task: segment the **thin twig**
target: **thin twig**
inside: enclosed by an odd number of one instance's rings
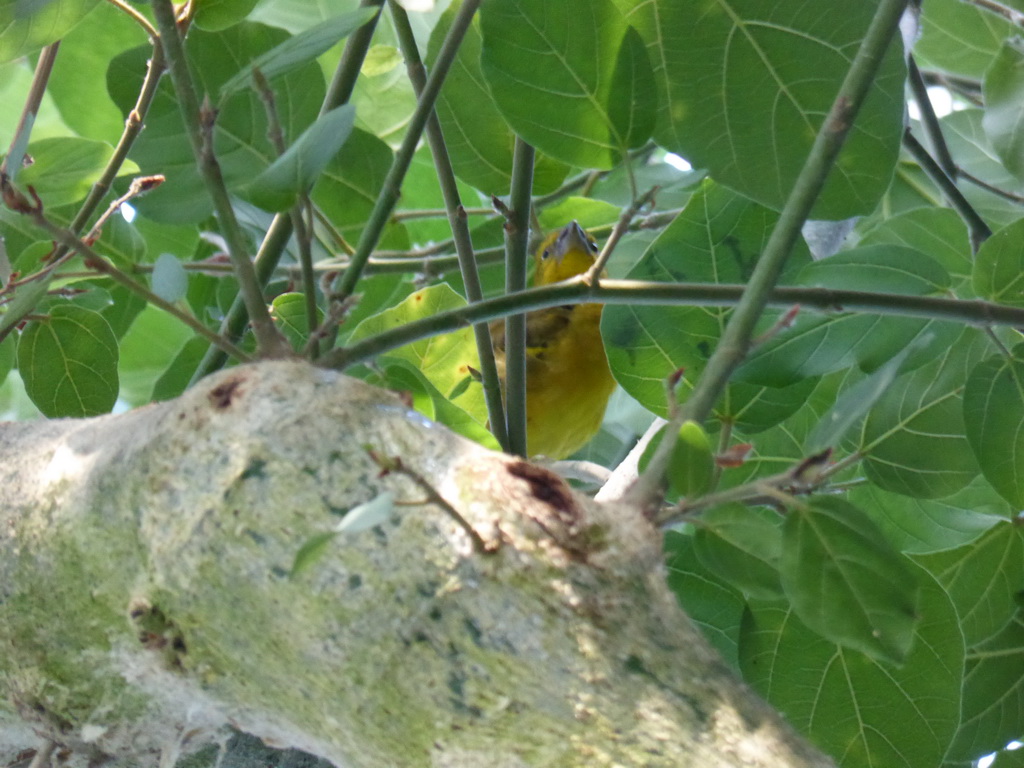
[[[599,286],[587,286],[579,276],[553,285],[529,288],[517,294],[500,296],[417,320],[359,341],[350,346],[333,350],[320,358],[319,363],[325,367],[339,369],[368,361],[380,354],[419,340],[454,331],[473,323],[493,320],[517,312],[525,312],[570,304],[593,303],[645,306],[699,306],[729,308],[737,305],[746,288],[743,284],[666,283],[632,280],[602,280]],[[953,321],[984,327],[988,325],[1024,326],[1024,309],[978,300],[949,299],[940,297],[839,290],[815,287],[776,286],[767,295],[766,306],[787,309],[798,304],[805,310],[817,310],[825,313],[852,312]]]
[[[994,14],[1019,27],[1024,27],[1024,13],[995,0],[963,0],[976,7]]]
[[[398,200],[402,182],[409,167],[441,87],[454,59],[460,44],[482,0],[464,0],[455,16],[409,122],[401,145],[395,154],[393,162],[371,213],[363,230],[349,269],[345,271],[336,288],[338,296],[341,300],[352,294],[366,264],[383,231]]]
[[[251,359],[248,355],[225,339],[199,322],[194,316],[181,310],[174,304],[163,299],[113,265],[69,231],[51,223],[40,209],[32,214],[33,222],[61,244],[82,256],[88,266],[121,284],[153,305],[172,315],[232,357],[243,362]]]
[[[614,250],[622,236],[627,232],[634,218],[643,207],[652,201],[659,187],[653,187],[633,202],[628,208],[623,211],[615,225],[595,263],[586,274],[586,280],[591,283],[596,283],[599,279],[612,255]]]
[[[290,353],[290,347],[275,326],[263,297],[262,288],[247,250],[245,239],[235,213],[213,146],[215,112],[208,103],[200,104],[190,68],[179,32],[174,6],[171,0],[151,0],[183,122],[198,168],[213,202],[239,287],[261,355],[265,357],[280,357]]]
[[[320,115],[349,102],[380,16],[379,12],[349,36],[320,110]],[[278,214],[273,219],[256,254],[255,269],[260,285],[266,286],[277,267],[292,233],[292,220],[289,214]],[[233,341],[241,338],[248,323],[248,317],[245,302],[236,297],[221,326],[221,335]],[[226,358],[219,349],[211,348],[200,363],[192,378],[193,383],[224,365]],[[381,9],[384,0],[361,0],[360,8],[375,7]]]
[[[509,209],[505,224],[506,279],[505,288],[507,294],[513,294],[526,288],[532,190],[535,154],[533,147],[517,137],[515,143]],[[505,409],[509,452],[527,457],[527,426],[526,314],[513,314],[505,318]]]
[[[958,170],[947,145],[938,119],[927,91],[927,86],[913,56],[911,54],[908,58],[908,77],[914,97],[920,112],[922,124],[931,149],[938,164],[950,179],[956,180]]]
[[[467,219],[468,214],[463,206],[440,123],[435,112],[430,114],[426,126],[426,134],[433,158],[446,208],[468,301],[474,303],[484,299]],[[488,323],[478,323],[473,326],[489,423],[492,431],[503,450],[510,451],[500,383]],[[419,97],[425,87],[426,77],[407,14],[399,4],[389,1],[389,6],[414,90]]]
[[[960,167],[958,167],[958,176],[978,187],[1009,201],[1019,204],[1024,204],[1024,196],[1006,190],[988,183]]]
[[[992,231],[959,189],[951,178],[945,173],[935,160],[913,135],[908,128],[904,133],[903,142],[904,146],[929,178],[938,186],[953,209],[958,213],[969,229],[972,249],[976,253],[982,242],[992,235]]]
[[[32,82],[8,151],[0,165],[0,173],[15,178],[21,166],[36,117],[39,111],[59,48],[60,40],[42,48],[34,72]],[[9,163],[12,159],[17,165],[12,168]]]
[[[467,533],[473,543],[474,549],[478,554],[493,554],[498,548],[497,542],[487,543],[462,514],[441,495],[425,477],[405,464],[398,456],[385,456],[369,448],[368,453],[370,457],[381,469],[382,473],[394,473],[406,476],[422,490],[427,496],[426,503],[432,503],[439,507]]]
[[[756,325],[769,301],[777,279],[820,193],[859,110],[870,89],[885,54],[896,32],[907,0],[881,0],[836,98],[821,125],[809,153],[750,278],[744,296],[731,315],[721,338],[684,407],[688,417],[701,424],[710,412],[732,373],[745,357]]]

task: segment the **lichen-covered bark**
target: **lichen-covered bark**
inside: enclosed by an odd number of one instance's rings
[[[239,367],[210,378],[176,401],[100,419],[0,426],[0,763],[46,736],[71,751],[72,763],[108,755],[121,764],[156,764],[223,738],[228,725],[255,734],[271,745],[299,748],[346,766],[508,766],[804,766],[829,764],[732,676],[682,614],[664,584],[659,536],[634,509],[582,500],[547,470],[483,450],[412,413],[396,398],[350,379],[294,361]],[[347,512],[376,499],[383,516],[338,532]],[[431,483],[446,504],[425,503],[429,492],[399,468],[381,469],[393,457]]]

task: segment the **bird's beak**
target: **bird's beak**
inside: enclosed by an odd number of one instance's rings
[[[575,250],[590,254],[593,249],[591,242],[586,234],[575,219],[559,232],[552,249],[552,254],[559,262],[569,252]]]

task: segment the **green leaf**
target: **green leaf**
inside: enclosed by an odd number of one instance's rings
[[[993,526],[1010,517],[1013,511],[982,477],[977,479],[953,495],[938,500],[920,499],[886,491],[870,483],[862,484],[850,490],[847,499],[863,509],[896,548],[906,553],[925,553],[949,549],[968,544],[977,539]]]
[[[132,201],[139,215],[161,222],[179,224],[200,222],[212,212],[212,204],[197,166],[169,77],[163,79],[146,118],[146,127],[133,144],[130,156],[145,174],[162,173],[167,179],[161,186]],[[232,94],[220,104],[213,130],[215,151],[225,183],[232,193],[243,189],[278,156],[268,134],[266,107],[250,88]],[[185,40],[186,53],[195,74],[197,91],[213,95],[248,62],[289,38],[283,30],[244,21],[215,33],[193,28]],[[317,117],[326,89],[323,74],[316,62],[309,62],[271,80],[277,115],[286,140],[300,135]],[[112,98],[126,116],[135,105],[150,50],[148,46],[126,52],[112,60],[107,73],[107,85]]]
[[[321,116],[276,160],[250,183],[248,194],[250,201],[266,210],[278,212],[284,211],[295,205],[299,196],[309,188],[348,138],[352,130],[355,113],[354,106],[343,105]]]
[[[964,679],[962,724],[946,758],[949,765],[959,760],[965,763],[1002,748],[1012,741],[1019,741],[1024,731],[1024,619],[1019,613],[1002,632],[976,649],[968,659]],[[1005,754],[1018,756],[1014,765],[1020,765],[1024,750],[1019,749]],[[991,768],[1000,765],[998,758]],[[1007,768],[1012,763],[1008,762],[1001,768]]]
[[[310,331],[308,317],[306,298],[304,294],[295,292],[288,292],[275,297],[271,306],[271,313],[274,318],[294,349],[301,352],[309,338]],[[318,308],[317,317],[319,322],[322,314]]]
[[[154,389],[157,382],[167,369],[168,361],[175,359],[193,335],[193,331],[178,319],[149,304],[138,314],[120,343],[118,370],[120,385],[120,398],[132,406],[142,406],[154,399]]]
[[[983,243],[977,254],[974,265],[973,281],[974,289],[980,298],[1019,307],[1024,306],[1024,233],[1024,217],[996,232]]]
[[[51,0],[43,2],[0,2],[0,64],[29,54],[63,37],[97,5],[98,0]]]
[[[217,31],[240,22],[246,18],[256,5],[259,0],[196,0],[193,20],[195,25],[199,28],[211,31]]]
[[[35,141],[29,145],[28,152],[35,162],[17,173],[17,184],[25,190],[31,184],[48,209],[80,201],[88,194],[94,182],[98,180],[105,169],[113,154],[113,148],[106,143],[71,137],[62,137]],[[129,174],[138,170],[134,163],[127,162],[119,169],[119,174]]]
[[[774,212],[713,183],[706,181],[677,218],[661,233],[626,276],[631,279],[673,282],[746,283],[778,217]],[[605,308],[602,317],[602,333],[613,375],[624,389],[654,413],[665,415],[664,379],[682,367],[686,373],[685,389],[699,375],[720,336],[728,312],[719,308],[612,305]],[[810,261],[806,247],[798,244],[789,260],[795,269]]]
[[[1024,587],[1024,548],[1018,528],[1007,520],[992,527],[983,537],[960,548],[915,557],[916,562],[929,571],[948,593],[960,616],[960,627],[968,647],[987,641],[1007,626],[1017,611],[1017,596]]]
[[[18,365],[27,393],[37,407],[48,417],[91,416],[109,412],[116,401],[118,393],[118,350],[117,341],[107,321],[97,312],[70,304],[53,306],[47,318],[33,321],[25,327],[18,344]]]
[[[939,120],[946,143],[959,168],[998,190],[1017,195],[1024,195],[1024,183],[1003,165],[991,145],[982,126],[984,111],[980,109],[965,109],[953,111]],[[975,184],[965,184],[962,190],[965,197],[984,220],[993,228],[1010,224],[1018,220],[1021,214],[1019,203]]]
[[[164,253],[159,256],[154,264],[151,280],[153,292],[161,298],[169,302],[175,302],[186,296],[188,285],[188,276],[180,261],[170,253]]]
[[[783,521],[774,511],[763,508],[746,507],[738,503],[711,508],[699,520],[694,537],[694,546],[700,562],[710,571],[748,597],[764,599],[776,599],[782,596],[779,566],[783,540]]]
[[[849,430],[853,428],[895,381],[914,345],[910,345],[870,375],[858,381],[844,391],[825,415],[808,438],[807,444],[808,452],[813,454],[827,448],[836,447]],[[930,342],[926,339],[920,339],[923,343],[917,346],[925,346]]]
[[[357,111],[356,125],[361,129],[377,136],[393,147],[397,147],[415,108],[417,99],[398,48],[388,45],[373,45],[367,54],[361,76],[357,79],[351,101],[355,104]]]
[[[782,711],[791,724],[847,768],[870,766],[900,766],[906,768],[930,768],[943,764],[943,757],[959,724],[964,649],[962,636],[955,630],[957,617],[944,591],[923,571],[912,566],[911,579],[921,582],[920,618],[910,652],[901,666],[895,667],[834,644],[809,630],[785,603],[752,602],[743,623],[740,641],[740,663],[745,679],[774,706]]]
[[[865,233],[859,242],[859,246],[898,245],[917,251],[933,258],[954,278],[953,282],[959,287],[965,276],[970,277],[973,261],[967,228],[960,216],[950,208],[921,207],[887,218]]]
[[[330,545],[338,535],[337,531],[319,532],[311,536],[301,545],[294,558],[292,566],[289,572],[289,578],[294,579],[306,571],[326,554]]]
[[[1018,509],[1024,504],[1024,439],[1019,428],[1024,419],[1024,361],[996,355],[978,364],[970,373],[964,394],[963,409],[968,439],[984,475],[1000,494]]]
[[[479,367],[474,336],[470,328],[466,327],[455,332],[420,340],[382,355],[380,361],[396,360],[409,364],[425,378],[444,398],[449,399],[458,393],[457,405],[461,411],[468,413],[479,426],[486,424],[487,414],[481,386],[472,386],[466,391],[463,385],[466,377],[470,375],[470,367]],[[355,330],[351,340],[356,341],[412,321],[430,316],[442,311],[465,306],[465,300],[444,283],[414,292],[396,306],[366,319]]]
[[[480,67],[481,37],[477,17],[466,32],[437,100],[436,113],[441,124],[453,169],[458,177],[478,189],[497,195],[507,195],[510,189],[515,135],[492,100]],[[569,171],[569,166],[552,159],[542,153],[536,153],[532,193],[544,194],[556,190]],[[429,67],[434,65],[442,43],[462,2],[452,2],[435,27],[430,38],[426,60]]]
[[[1005,19],[980,7],[956,0],[930,0],[927,5],[922,5],[921,20],[921,38],[914,43],[914,53],[920,64],[950,73],[980,78],[997,55],[1003,42],[1017,29]],[[1019,3],[1010,3],[1012,8]]]
[[[914,349],[904,364],[905,369],[915,367],[934,358],[936,350],[947,347],[959,333],[959,325],[926,319],[877,316],[865,314],[833,314],[801,313],[790,326],[775,333],[749,356],[737,373],[739,380],[771,386],[786,386],[809,376],[818,376],[855,365],[871,372],[910,346]],[[797,278],[802,285],[830,288],[917,295],[937,294],[948,290],[950,277],[934,259],[918,252],[896,246],[869,246],[839,253],[829,258],[806,266]]]
[[[784,0],[766,3],[755,0],[731,0],[703,4],[698,12],[692,4],[669,0],[657,0],[631,18],[647,41],[662,99],[654,139],[662,146],[687,158],[695,167],[706,168],[714,179],[771,208],[781,209],[874,14],[877,4],[851,0],[809,6],[802,0]],[[890,45],[871,92],[851,130],[839,158],[813,210],[812,219],[842,219],[871,212],[890,184],[902,137],[905,69],[900,45]]]
[[[858,650],[877,660],[901,664],[910,650],[917,618],[918,590],[913,573],[905,558],[893,549],[866,515],[852,504],[834,496],[811,499],[808,505],[791,508],[785,521],[779,566],[782,583],[796,613],[806,625],[839,645]]]
[[[311,62],[372,18],[378,11],[373,8],[363,8],[335,16],[287,39],[258,56],[224,82],[220,88],[220,96],[222,100],[235,92],[252,86],[252,73],[257,69],[269,80]]]
[[[985,111],[982,125],[993,146],[1007,169],[1019,177],[1024,177],[1024,86],[1024,41],[1019,37],[1011,37],[1004,42],[997,56],[985,75],[984,84]]]
[[[576,166],[609,169],[622,160],[628,150],[642,145],[653,131],[657,98],[648,56],[640,37],[610,0],[565,0],[556,4],[540,0],[493,0],[482,5],[480,13],[483,42],[480,64],[494,101],[514,131],[530,143],[557,160]]]
[[[672,453],[667,472],[669,486],[676,497],[696,498],[708,491],[712,485],[715,467],[713,449],[707,434],[700,425],[692,421],[686,421],[679,429],[677,440]],[[651,440],[640,459],[639,469],[643,472],[665,436],[664,426],[655,437]]]
[[[391,165],[393,154],[389,147],[377,137],[359,129],[354,129],[348,140],[328,163],[312,192],[313,202],[320,206],[331,221],[348,239],[357,240],[378,195]]]
[[[744,607],[743,599],[720,575],[706,569],[695,555],[693,537],[669,530],[665,536],[665,548],[668,572],[668,585],[687,614],[702,631],[710,642],[733,668],[738,667],[738,639]]]
[[[962,389],[966,373],[987,350],[987,342],[981,333],[971,329],[964,332],[961,339],[940,353],[933,362],[898,378],[877,402],[865,421],[858,450],[865,454],[864,468],[868,478],[884,489],[920,498],[939,498],[956,492],[968,484],[980,471],[966,436],[962,400]]]

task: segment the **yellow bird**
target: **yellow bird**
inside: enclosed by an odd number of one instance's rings
[[[565,458],[586,444],[600,428],[609,398],[616,385],[610,372],[599,328],[602,309],[601,304],[581,304],[537,310],[527,314],[527,448],[530,455],[544,455],[553,459]],[[575,221],[544,239],[535,254],[534,286],[548,285],[584,273],[593,266],[598,250],[596,242]],[[489,326],[500,378],[505,381],[505,321],[496,321]]]

